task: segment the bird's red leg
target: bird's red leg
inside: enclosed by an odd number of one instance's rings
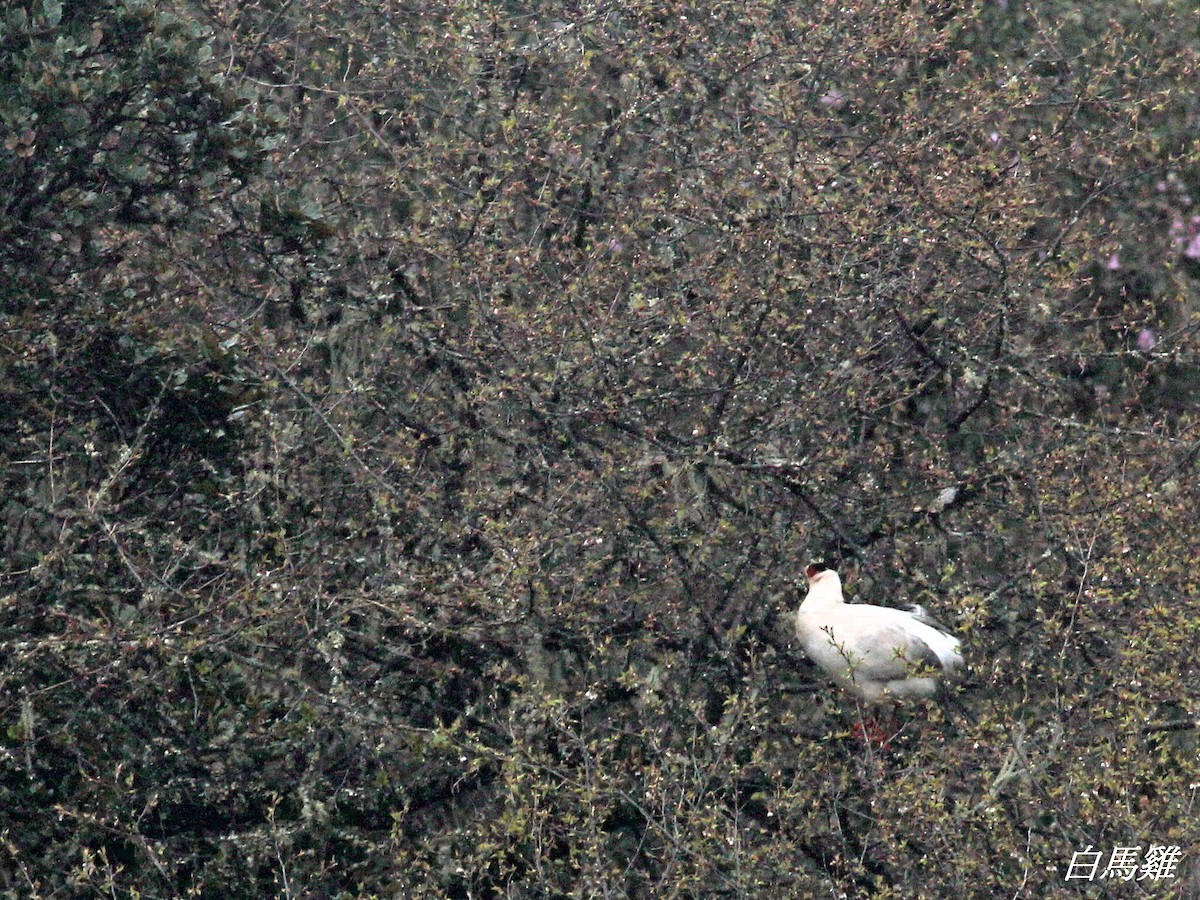
[[[886,748],[895,736],[896,732],[892,727],[882,725],[874,715],[860,716],[858,721],[853,725],[851,731],[853,736],[865,744],[872,745],[881,748]]]

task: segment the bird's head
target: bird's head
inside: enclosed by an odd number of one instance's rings
[[[815,590],[828,591],[840,597],[841,593],[841,583],[838,573],[821,562],[811,562],[805,570],[810,593]]]

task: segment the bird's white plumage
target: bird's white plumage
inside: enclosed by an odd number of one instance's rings
[[[825,672],[868,702],[874,702],[935,695],[942,675],[954,673],[963,663],[959,641],[917,606],[911,611],[864,604],[845,604],[838,573],[809,567],[809,590],[797,612],[796,627],[798,637],[809,657]]]

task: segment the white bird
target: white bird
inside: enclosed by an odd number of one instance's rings
[[[936,693],[942,676],[953,674],[963,663],[959,640],[917,606],[908,611],[887,607],[845,602],[838,573],[818,563],[806,567],[809,589],[796,614],[796,632],[810,659],[835,680],[871,704],[910,698],[929,698]]]

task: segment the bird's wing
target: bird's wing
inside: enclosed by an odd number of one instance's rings
[[[952,636],[951,630],[931,615],[925,607],[919,604],[914,604],[907,607],[908,612],[913,619],[939,631],[948,636]]]
[[[944,668],[942,661],[932,647],[911,630],[899,622],[880,625],[866,632],[859,634],[853,644],[856,675],[864,680],[885,681],[907,678],[917,668],[924,666],[937,670]]]
[[[919,669],[955,671],[962,663],[958,639],[906,612],[898,609],[868,605],[851,604],[807,613],[803,608],[797,619],[798,633],[810,657],[823,669],[838,678],[849,677],[860,683],[880,683],[908,679]]]

